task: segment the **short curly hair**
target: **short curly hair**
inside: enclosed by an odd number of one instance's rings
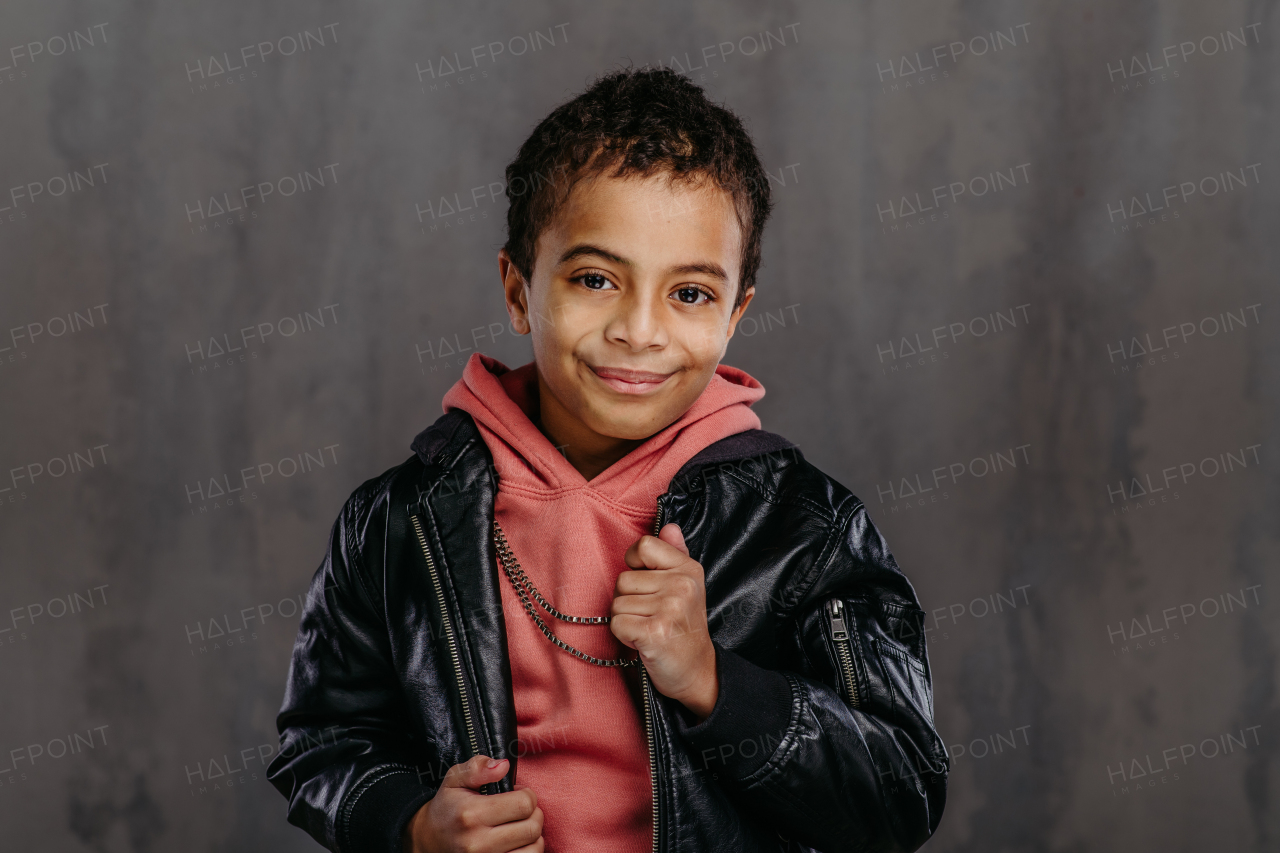
[[[708,180],[731,195],[743,238],[740,281],[733,307],[740,305],[747,289],[754,286],[761,259],[762,232],[772,206],[769,183],[752,141],[739,118],[725,107],[711,103],[699,86],[669,68],[626,68],[604,75],[580,95],[556,108],[538,124],[506,169],[507,241],[503,247],[524,279],[529,282],[534,268],[537,238],[563,207],[574,185],[583,178],[605,174],[616,178],[667,173],[675,181],[694,184]]]

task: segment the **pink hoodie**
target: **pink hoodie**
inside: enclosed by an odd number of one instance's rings
[[[443,410],[462,409],[474,418],[500,475],[494,513],[517,560],[542,596],[565,615],[608,616],[617,575],[628,569],[622,555],[640,536],[652,532],[657,500],[681,466],[702,449],[720,439],[762,425],[749,406],[766,393],[759,382],[739,369],[720,364],[704,391],[685,414],[588,482],[535,425],[539,395],[534,361],[514,370],[477,352],[469,358],[461,379],[443,396]],[[548,853],[573,853],[604,850],[644,853],[650,849],[652,804],[642,701],[634,668],[603,668],[579,659],[552,644],[528,616],[504,572],[498,568],[510,653],[518,733],[518,781],[534,789],[545,818],[543,838]],[[538,613],[561,640],[587,654],[606,659],[636,656],[613,636],[608,625],[571,624],[552,617],[535,604]]]

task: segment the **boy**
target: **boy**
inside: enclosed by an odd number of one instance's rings
[[[534,361],[514,371],[477,352],[443,400],[444,416],[414,440],[412,459],[357,488],[337,521],[303,614],[278,725],[283,745],[267,774],[289,801],[289,819],[335,851],[655,851],[915,851],[939,824],[949,763],[933,725],[931,685],[918,600],[855,496],[812,466],[786,439],[764,431],[750,407],[765,389],[745,372],[718,363],[753,293],[770,198],[767,178],[741,122],[670,70],[625,70],[607,76],[541,121],[507,170],[509,235],[498,265],[512,328],[532,335]]]

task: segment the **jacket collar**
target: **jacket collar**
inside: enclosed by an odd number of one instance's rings
[[[798,448],[784,437],[764,430],[753,430],[744,431],[712,443],[689,460],[672,479],[672,489],[686,485],[699,468],[709,465],[730,463],[770,453],[786,451],[799,454]],[[439,418],[435,423],[418,434],[411,443],[411,448],[425,465],[449,469],[467,445],[482,439],[471,415],[459,409],[453,409]]]

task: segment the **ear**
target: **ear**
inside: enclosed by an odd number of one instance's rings
[[[733,311],[730,316],[725,342],[726,348],[728,341],[733,335],[736,329],[737,324],[743,315],[747,307],[753,298],[756,288],[752,286],[745,291],[742,302]]]
[[[498,254],[500,276],[504,293],[504,297],[512,328],[519,335],[529,334],[531,330],[529,319],[528,292],[528,285],[505,249],[501,249]]]

